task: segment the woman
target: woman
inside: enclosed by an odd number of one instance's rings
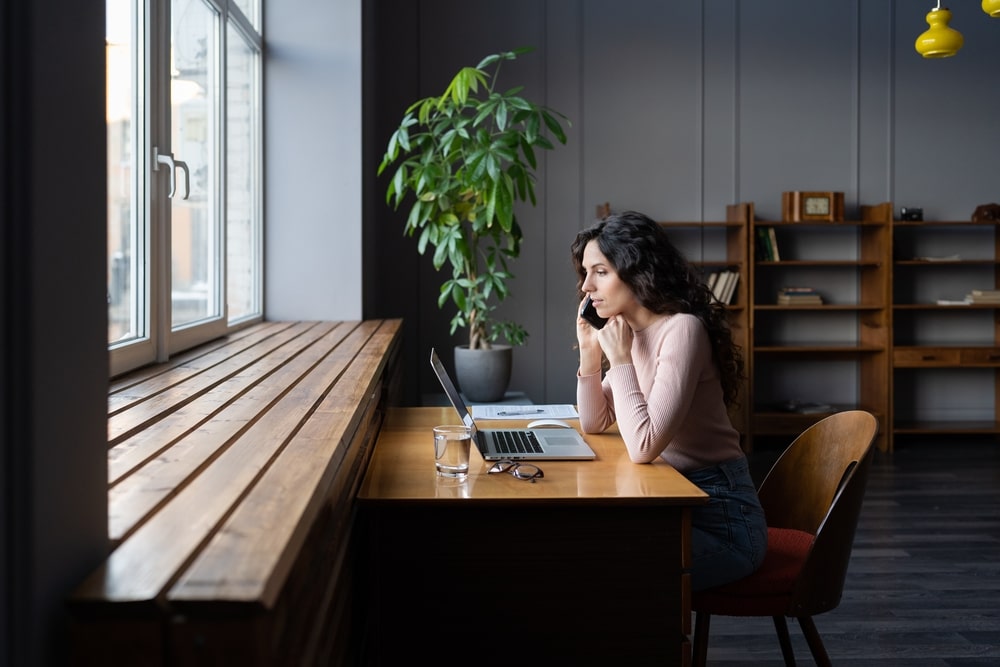
[[[599,316],[609,319],[600,331],[578,315],[577,332],[580,356],[577,385],[577,399],[582,430],[588,433],[602,432],[616,421],[633,463],[649,463],[661,457],[709,495],[709,502],[692,513],[693,590],[708,588],[749,576],[761,563],[766,549],[767,532],[765,520],[737,433],[728,416],[727,405],[736,401],[743,377],[743,362],[728,325],[725,307],[714,301],[710,291],[656,222],[638,212],[610,216],[578,234],[572,246],[573,261],[578,274],[580,291],[590,297]]]

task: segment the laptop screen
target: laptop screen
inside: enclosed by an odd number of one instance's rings
[[[470,427],[474,440],[477,435],[477,429],[469,409],[457,388],[455,386],[439,358],[434,348],[432,348],[430,360],[433,369],[450,402],[459,414],[464,424]]]

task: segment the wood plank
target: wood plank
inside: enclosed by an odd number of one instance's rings
[[[294,336],[299,335],[317,326],[330,326],[316,323],[298,323],[289,330],[233,355],[226,348],[200,358],[150,381],[155,387],[143,385],[129,390],[129,395],[134,395],[143,388],[154,393],[148,398],[110,416],[108,426],[109,445],[113,445],[162,418],[164,414],[174,411],[226,379],[250,366],[264,354],[279,348]]]
[[[180,490],[188,480],[196,475],[250,425],[260,418],[270,406],[313,369],[351,330],[347,327],[317,327],[268,356],[260,365],[264,367],[248,370],[249,378],[240,373],[121,445],[130,449],[110,462],[109,475],[115,483],[109,494],[109,533],[113,541],[120,541],[147,516]],[[140,466],[122,480],[130,464]],[[324,334],[314,340],[313,334]]]
[[[104,564],[71,595],[73,653],[76,664],[233,664],[267,667],[277,664],[352,664],[357,654],[356,640],[362,631],[354,600],[357,563],[353,553],[354,502],[389,400],[398,395],[402,320],[374,320],[361,323],[265,323],[115,381],[114,416],[146,413],[141,432],[125,438],[110,450],[112,534],[123,539]],[[203,589],[204,577],[221,577]],[[166,593],[176,583],[177,597]]]
[[[336,349],[342,357],[330,364],[321,364],[254,422],[227,448],[146,522],[140,525],[109,557],[103,566],[85,581],[79,592],[79,599],[114,602],[153,600],[175,579],[199,548],[205,544],[294,433],[298,430],[343,371],[345,350],[360,351],[378,322],[361,322]]]
[[[242,341],[260,340],[294,324],[293,322],[262,321],[245,327],[220,338],[209,341],[195,348],[172,355],[168,361],[148,365],[114,377],[109,384],[109,399],[133,387],[175,367],[186,363],[224,347],[234,345]]]
[[[314,327],[302,334],[288,340],[278,348],[259,349],[260,358],[224,381],[208,388],[200,395],[186,402],[176,410],[159,412],[157,420],[131,436],[116,443],[109,451],[109,482],[114,485],[131,472],[154,458],[205,422],[262,384],[280,388],[287,381],[280,377],[272,378],[272,373],[298,367],[304,372],[309,366],[309,361],[294,360],[307,348],[313,364],[325,352],[322,347],[310,347],[317,341],[329,335],[331,326]],[[257,397],[256,401],[247,406],[259,410],[264,397]],[[349,332],[346,328],[337,328],[336,337],[343,337]]]
[[[372,440],[379,425],[367,407],[377,402],[389,349],[398,340],[399,323],[384,325],[358,353],[335,350],[328,362],[343,366],[343,373],[331,385],[331,390],[220,530],[166,596],[172,601],[211,600],[244,601],[273,606],[295,558],[321,508],[338,489],[337,481],[345,482],[341,466],[357,436],[359,447]],[[366,415],[370,423],[360,423]]]

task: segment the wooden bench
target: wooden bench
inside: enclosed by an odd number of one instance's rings
[[[264,322],[114,382],[109,397],[109,532],[112,550],[104,563],[83,582],[70,599],[74,663],[100,665],[267,665],[352,664],[357,628],[352,628],[353,528],[356,494],[387,407],[398,392],[401,320],[348,322]]]

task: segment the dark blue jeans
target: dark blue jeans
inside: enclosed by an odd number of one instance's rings
[[[692,512],[692,546],[693,566],[691,572],[692,591],[710,588],[745,577],[757,569],[763,561],[767,544],[767,529],[765,517],[750,474],[746,457],[737,459],[686,474],[688,479],[708,494],[708,504],[694,508]]]

